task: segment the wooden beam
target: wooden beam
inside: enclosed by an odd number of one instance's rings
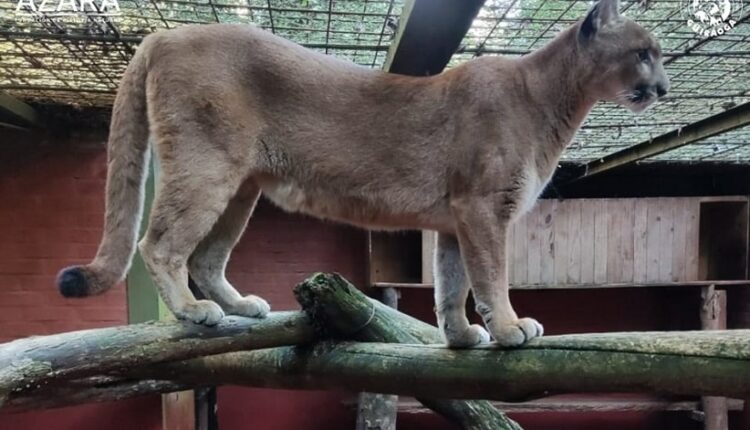
[[[159,295],[158,290],[147,269],[139,250],[136,250],[131,267],[126,278],[126,289],[128,308],[128,320],[130,324],[162,319],[171,315]],[[145,189],[143,213],[149,215],[155,194],[155,186],[158,176],[158,163],[154,153],[149,159],[149,169]],[[145,234],[148,224],[147,217],[143,216],[140,228],[139,239]]]
[[[38,113],[30,106],[24,102],[3,92],[0,92],[0,113],[10,116],[14,123],[9,125],[16,127],[40,126],[40,119]]]
[[[727,292],[716,290],[714,284],[703,288],[701,296],[702,300],[700,312],[701,326],[705,330],[727,330]],[[701,399],[701,402],[704,419],[703,420],[705,430],[728,430],[728,403],[726,397],[706,396]]]
[[[629,412],[692,412],[700,408],[700,402],[688,400],[675,400],[653,397],[608,395],[599,397],[589,396],[558,396],[522,402],[490,402],[494,407],[505,413],[596,413]],[[399,401],[398,408],[399,413],[410,414],[417,414],[430,413],[430,410],[414,400]],[[739,411],[743,410],[743,401],[738,399],[728,399],[728,406],[731,411]],[[344,402],[344,406],[352,406],[352,402]]]
[[[646,288],[669,287],[705,287],[711,285],[718,287],[726,287],[745,286],[750,285],[750,280],[709,280],[707,281],[663,282],[645,283],[613,283],[591,284],[511,284],[510,288],[516,290],[546,290],[553,289],[557,290],[570,289],[602,289],[625,288]],[[417,283],[376,282],[371,284],[373,288],[384,289],[392,288],[399,289],[433,289],[435,284]]]
[[[398,31],[389,49],[384,67],[388,72],[416,76],[425,76],[437,74],[443,70],[459,47],[462,40],[477,15],[485,0],[407,0],[403,8]]]
[[[750,124],[750,101],[741,105],[667,133],[590,162],[581,168],[581,172],[568,182],[579,180],[636,162],[725,132]]]

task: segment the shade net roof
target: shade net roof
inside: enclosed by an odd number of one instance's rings
[[[113,100],[119,80],[140,40],[149,33],[188,24],[216,22],[254,24],[315,50],[345,58],[367,67],[382,68],[399,23],[404,0],[118,0],[119,11],[111,5],[117,0],[49,0],[42,6],[42,0],[14,0],[0,0],[0,90],[26,101],[82,106],[110,106]],[[719,6],[730,5],[732,28],[723,34],[698,35],[686,22],[696,10],[687,3],[698,0],[623,0],[621,11],[653,32],[662,45],[671,86],[669,95],[642,115],[635,115],[620,107],[604,103],[595,108],[563,158],[568,161],[590,161],[750,101],[750,2],[743,8],[740,0],[718,0]],[[585,14],[591,2],[576,0],[487,0],[448,67],[482,55],[518,56],[538,48]],[[654,160],[750,162],[750,125],[656,156]],[[72,1],[80,7],[83,1],[88,13],[68,13]],[[720,18],[725,10],[721,9],[711,17]]]

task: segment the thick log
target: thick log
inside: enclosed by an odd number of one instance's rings
[[[709,332],[656,332],[558,336],[532,342],[530,347],[503,351],[492,346],[463,350],[451,350],[439,345],[410,345],[375,343],[323,343],[310,347],[286,347],[224,354],[154,367],[155,375],[179,381],[302,389],[344,389],[356,392],[367,391],[427,397],[479,398],[508,401],[517,401],[557,393],[588,392],[651,392],[674,395],[716,395],[741,398],[750,397],[750,329]]]
[[[359,393],[357,405],[357,416],[355,426],[355,430],[396,430],[398,406],[399,401],[398,396],[375,393]],[[381,303],[393,309],[398,309],[398,291],[392,288],[382,290]]]
[[[339,275],[319,273],[309,278],[298,285],[295,289],[296,298],[320,330],[325,331],[324,335],[330,335],[367,342],[380,342],[418,344],[440,343],[441,339],[437,328],[400,312],[390,306],[369,298]],[[482,429],[518,430],[520,426],[500,412],[487,401],[466,401],[428,398],[417,398],[421,403],[465,429],[477,430]]]
[[[177,392],[195,388],[194,384],[183,384],[170,381],[154,380],[144,380],[130,381],[119,378],[99,377],[93,377],[80,380],[66,381],[65,385],[50,385],[32,391],[33,395],[11,396],[8,401],[3,407],[3,411],[14,412],[21,412],[31,410],[54,408],[76,405],[86,403],[93,403],[113,401],[144,395]]]
[[[179,360],[231,351],[308,343],[313,340],[314,334],[305,316],[299,312],[280,312],[263,319],[232,317],[225,318],[216,327],[207,327],[187,322],[156,322],[102,329],[85,330],[54,335],[27,338],[0,345],[0,407],[10,394],[19,394],[26,390],[42,387],[54,381],[104,374],[116,370],[147,366],[154,363]]]
[[[311,342],[316,336],[302,313],[276,313],[263,320],[232,318],[213,328],[173,322],[138,325],[19,340],[0,347],[0,385],[12,399],[27,398],[27,408],[52,390],[74,387],[80,383],[67,380],[106,373],[121,378],[121,396],[191,386],[230,384],[302,389],[344,388],[355,392],[368,391],[432,397],[483,398],[515,401],[552,393],[585,392],[652,392],[681,395],[713,395],[750,398],[750,330],[648,333],[589,334],[540,338],[519,349],[504,350],[489,346],[467,350],[451,350],[439,345],[407,345],[384,343],[407,333],[419,342],[437,342],[437,332],[421,322],[375,302],[342,300],[334,308],[326,298],[325,287],[310,310],[321,330],[339,327],[345,336],[375,340],[382,343],[327,342],[311,346],[283,347],[206,356],[225,351]],[[139,380],[172,381],[137,385]],[[337,290],[353,296],[359,292],[344,288]],[[325,277],[318,276],[311,281],[325,284]],[[179,362],[170,361],[199,357]]]

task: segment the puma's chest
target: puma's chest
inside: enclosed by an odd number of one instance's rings
[[[514,215],[514,220],[519,218],[531,210],[551,178],[552,174],[540,175],[536,169],[529,168],[524,173],[521,187],[516,204],[516,211]]]

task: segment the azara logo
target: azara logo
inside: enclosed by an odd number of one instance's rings
[[[683,3],[683,12],[685,15],[688,26],[695,32],[704,37],[716,37],[722,35],[736,26],[736,17],[741,16],[742,8],[742,0],[688,0]]]
[[[17,16],[23,18],[30,18],[35,20],[48,19],[66,19],[66,21],[78,19],[86,20],[91,19],[103,19],[120,15],[120,8],[117,0],[18,0],[16,11]]]

